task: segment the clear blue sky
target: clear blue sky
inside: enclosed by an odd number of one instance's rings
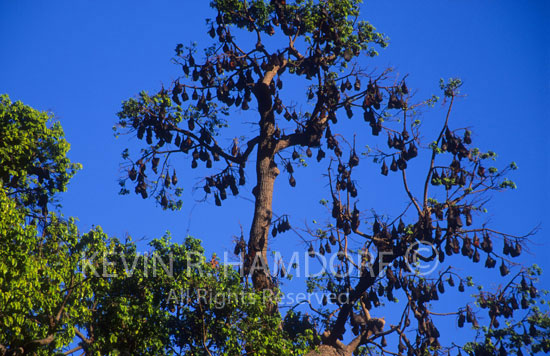
[[[112,128],[122,101],[143,90],[157,91],[162,83],[168,85],[178,74],[178,68],[170,63],[176,43],[200,42],[207,38],[204,18],[213,16],[206,0],[198,1],[60,1],[0,0],[0,33],[2,39],[0,61],[0,91],[35,108],[52,111],[61,123],[72,146],[70,157],[85,167],[74,179],[63,199],[64,215],[79,217],[82,230],[99,224],[111,235],[150,239],[170,230],[177,242],[188,233],[204,240],[209,253],[232,250],[231,236],[239,233],[239,221],[248,232],[252,209],[250,184],[240,199],[229,199],[222,209],[216,208],[213,203],[195,203],[203,195],[191,192],[197,177],[183,175],[186,200],[182,212],[164,212],[151,201],[132,196],[117,196],[120,154],[128,142],[127,138],[113,139]],[[517,190],[496,195],[489,204],[487,218],[493,226],[510,233],[521,234],[540,223],[542,228],[529,246],[531,254],[523,257],[525,263],[538,262],[547,272],[543,280],[546,288],[550,287],[548,188],[550,147],[549,132],[550,66],[549,7],[547,1],[505,1],[443,0],[439,1],[371,0],[364,5],[362,16],[390,37],[390,45],[374,60],[364,59],[362,63],[373,68],[396,67],[400,75],[409,74],[408,85],[418,90],[418,99],[438,93],[438,78],[460,77],[464,80],[463,92],[468,96],[459,102],[453,117],[455,127],[471,126],[475,140],[483,150],[492,149],[498,153],[500,167],[514,160],[520,168],[511,178],[517,183]],[[291,191],[283,175],[276,186],[275,213],[288,213],[295,226],[312,219],[325,220],[327,216],[316,202],[329,195],[318,191],[326,182],[317,182],[320,170],[301,170],[297,174],[298,185],[307,189]],[[406,201],[401,189],[388,189],[384,196],[372,187],[382,182],[368,170],[378,173],[378,167],[364,159],[361,164],[369,178],[360,183],[370,200],[363,199],[362,209],[376,208],[391,214]],[[301,246],[296,238],[287,233],[279,238],[273,248],[297,248]],[[426,116],[426,120],[441,120],[442,108],[438,106]]]

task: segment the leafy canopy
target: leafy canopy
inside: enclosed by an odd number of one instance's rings
[[[60,124],[56,122],[49,126],[47,125],[52,118],[50,114],[36,110],[18,101],[13,103],[6,94],[0,96],[0,131],[2,135],[0,142],[0,180],[8,196],[16,201],[18,205],[27,207],[35,212],[39,208],[43,213],[47,213],[47,206],[57,192],[64,192],[70,179],[81,166],[70,162],[66,155],[71,147],[64,138],[64,134]]]

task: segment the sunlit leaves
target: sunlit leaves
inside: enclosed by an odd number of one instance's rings
[[[53,115],[36,110],[20,102],[12,102],[7,95],[0,95],[0,181],[4,189],[12,194],[18,205],[23,206],[35,211],[46,213],[49,205],[57,192],[65,191],[68,182],[75,173],[80,168],[79,164],[72,163],[67,157],[70,146],[64,138],[64,133],[58,122],[51,122]]]

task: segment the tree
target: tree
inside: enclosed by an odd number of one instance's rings
[[[119,131],[145,140],[145,148],[135,157],[126,150],[128,177],[121,181],[122,193],[129,193],[126,183],[146,199],[151,194],[164,209],[180,208],[182,189],[173,161],[188,153],[193,168],[203,161],[207,169],[218,169],[203,180],[206,197],[221,205],[229,190],[236,195],[251,175],[256,176],[255,208],[249,234],[236,240],[235,254],[243,256],[244,267],[239,271],[205,256],[199,240],[189,237],[179,244],[171,241],[169,234],[150,243],[148,253],[138,253],[136,242],[109,237],[99,226],[83,234],[72,219],[64,218],[53,203],[79,167],[66,157],[69,146],[58,123],[47,124],[52,117],[2,95],[0,111],[0,355],[49,354],[176,355],[252,354],[259,355],[444,354],[448,352],[478,355],[549,351],[550,320],[542,291],[535,287],[541,270],[519,266],[512,259],[520,255],[529,235],[513,236],[487,225],[480,216],[489,193],[515,187],[506,174],[517,167],[512,163],[500,171],[490,166],[496,154],[473,147],[470,130],[455,127],[452,109],[460,97],[458,78],[440,83],[448,113],[435,134],[420,122],[421,115],[437,98],[415,103],[404,78],[395,78],[392,70],[368,71],[355,61],[361,53],[376,55],[375,48],[386,44],[386,38],[367,23],[358,21],[359,1],[256,1],[228,0],[211,2],[218,16],[207,25],[215,43],[200,60],[195,48],[176,47],[176,60],[184,74],[167,89],[126,101],[119,115]],[[307,289],[325,296],[317,303],[312,301],[283,312],[276,306],[284,277],[289,273],[281,263],[277,270],[269,270],[267,251],[275,235],[292,229],[287,216],[272,218],[273,186],[282,166],[289,178],[289,185],[299,187],[292,172],[313,157],[313,148],[319,161],[326,163],[330,200],[324,201],[332,221],[319,229],[310,229],[303,248],[313,257],[336,256],[335,272],[308,278]],[[362,167],[367,168],[365,156],[375,160],[375,173],[399,178],[410,203],[392,217],[378,212],[359,200]],[[255,111],[258,134],[243,144],[240,138],[224,150],[221,143],[226,125],[239,126],[238,120],[224,121],[224,115],[239,117],[245,110]],[[452,265],[481,262],[482,256],[489,271],[498,263],[504,286],[489,292]],[[446,321],[462,327],[470,323],[472,340],[464,345],[444,343],[439,331]],[[459,297],[460,307],[440,316],[436,308],[444,298],[467,290],[476,292],[471,302]],[[302,84],[311,108],[302,110],[282,89]],[[419,266],[439,260],[442,266],[430,274],[422,274]],[[343,114],[349,117],[356,134],[353,138],[345,134]],[[245,40],[253,34],[257,45],[247,49],[237,38]],[[370,126],[366,135],[361,122],[351,121],[359,113]],[[238,296],[220,303],[217,296]],[[364,153],[359,150],[367,143],[374,148]],[[246,166],[255,154],[255,169]],[[375,139],[382,134],[386,149]]]
[[[376,48],[386,46],[386,38],[367,22],[359,20],[359,1],[258,1],[219,0],[210,2],[217,17],[207,20],[207,30],[214,42],[199,56],[195,47],[177,45],[175,61],[182,69],[181,76],[167,89],[163,88],[156,94],[140,93],[138,98],[126,100],[119,115],[118,133],[134,135],[147,144],[136,157],[124,151],[128,176],[121,180],[121,194],[131,193],[126,184],[132,183],[135,192],[145,198],[151,194],[164,209],[179,209],[182,190],[173,161],[175,155],[190,155],[192,169],[201,163],[215,172],[204,178],[204,193],[220,207],[230,189],[233,195],[239,194],[238,186],[246,184],[246,166],[255,154],[254,212],[247,243],[237,241],[236,254],[244,253],[243,276],[250,276],[255,291],[278,290],[278,277],[270,271],[267,253],[271,236],[291,229],[287,219],[273,220],[272,206],[274,183],[283,168],[289,176],[289,185],[296,186],[293,161],[312,158],[315,148],[317,161],[328,161],[331,213],[334,223],[312,232],[308,250],[312,257],[338,249],[339,271],[345,273],[356,267],[362,271],[358,281],[327,274],[317,280],[309,280],[310,288],[333,295],[335,304],[312,306],[321,345],[317,351],[327,355],[366,353],[372,348],[386,354],[386,336],[397,334],[393,349],[400,353],[419,354],[449,350],[460,346],[441,347],[430,303],[458,280],[460,290],[473,283],[449,267],[434,278],[415,274],[410,264],[439,260],[442,264],[447,256],[460,254],[478,264],[484,254],[485,267],[493,268],[500,259],[500,274],[505,277],[528,236],[513,236],[473,219],[482,212],[487,193],[516,187],[506,176],[509,171],[516,169],[514,162],[502,170],[488,166],[497,155],[491,151],[483,152],[472,145],[471,130],[454,127],[451,121],[452,109],[460,95],[461,80],[455,79],[440,83],[448,113],[430,142],[421,139],[420,111],[438,101],[437,97],[415,103],[404,78],[395,79],[391,69],[370,73],[356,61],[360,54],[377,55]],[[475,354],[519,352],[523,346],[532,350],[549,349],[547,323],[538,308],[516,323],[500,327],[499,319],[510,317],[518,307],[517,298],[527,308],[538,293],[528,280],[534,279],[533,271],[521,268],[506,287],[494,293],[482,292],[477,296],[480,307],[489,309],[490,323],[481,328],[470,303],[454,313],[461,327],[466,319],[479,333],[480,338],[461,349]],[[355,142],[370,142],[357,122],[357,137],[345,137],[336,131],[343,115],[350,119],[361,113],[373,136],[387,133],[387,147],[367,153],[380,165],[381,175],[400,174],[410,204],[392,219],[376,213],[369,216],[357,208],[358,189],[352,176],[361,160]],[[221,147],[218,138],[229,123],[223,117],[235,117],[252,108],[255,112],[256,134],[244,143],[235,138],[231,147]],[[405,296],[403,316],[397,325],[386,326],[383,319],[370,317],[370,310],[380,304],[380,297],[391,303],[397,290]],[[300,110],[294,98],[285,97],[283,89],[289,83],[303,85],[308,109]],[[412,187],[407,174],[424,157],[429,164],[418,187]],[[372,262],[366,257],[358,267],[349,256],[357,248],[375,258]],[[424,244],[432,247],[431,255],[410,254]],[[349,325],[353,335],[347,344],[342,341]],[[503,243],[502,254],[492,247],[494,240]],[[528,322],[531,333],[517,334]],[[280,314],[276,307],[271,306],[269,315]],[[362,221],[369,221],[366,229],[359,228]],[[362,238],[358,246],[352,246],[356,237]],[[331,150],[334,156],[325,160]]]

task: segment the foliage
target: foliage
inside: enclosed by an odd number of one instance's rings
[[[54,123],[48,128],[47,123],[53,118],[50,114],[38,111],[20,102],[13,103],[7,95],[0,95],[0,131],[2,135],[0,142],[0,179],[9,197],[17,201],[18,205],[25,206],[35,211],[39,208],[43,213],[47,213],[47,206],[53,197],[55,193],[65,191],[68,182],[77,170],[81,168],[79,164],[71,163],[66,156],[70,146],[65,140],[63,130],[58,122]]]
[[[121,242],[104,234],[99,227],[83,235],[79,235],[73,220],[63,221],[51,213],[45,230],[39,234],[36,225],[25,224],[25,214],[2,190],[0,194],[2,217],[0,221],[0,291],[0,351],[8,355],[27,353],[49,355],[75,345],[92,355],[125,354],[128,349],[135,355],[201,354],[204,342],[227,354],[233,354],[245,344],[253,348],[258,355],[295,354],[311,341],[311,336],[299,335],[291,340],[278,326],[282,320],[276,316],[270,319],[263,318],[266,306],[262,294],[243,289],[238,272],[220,265],[216,259],[206,261],[199,240],[189,237],[181,244],[172,243],[168,236],[151,241],[149,255],[139,254],[133,241]],[[234,296],[232,300],[220,300],[214,297]],[[197,330],[204,330],[204,334],[197,334]]]
[[[0,343],[18,355],[18,349],[45,355],[69,343],[74,337],[73,327],[78,324],[78,319],[87,310],[80,300],[90,296],[92,292],[84,277],[76,271],[80,255],[77,232],[73,221],[64,222],[52,215],[44,228],[40,232],[35,222],[28,225],[25,221],[28,216],[25,209],[17,208],[16,201],[8,198],[4,188],[0,193],[1,214],[0,222],[0,307]]]
[[[102,272],[105,264],[109,265],[108,274],[114,276],[108,279],[94,279],[93,288],[95,296],[91,303],[98,306],[87,327],[94,330],[94,341],[90,343],[89,350],[104,354],[117,350],[123,354],[127,349],[141,355],[204,354],[205,344],[223,354],[235,354],[245,347],[252,347],[257,355],[294,354],[308,341],[304,335],[291,342],[278,327],[281,321],[279,317],[263,318],[266,308],[264,295],[244,289],[238,272],[220,264],[215,257],[207,262],[199,240],[189,237],[181,244],[173,243],[168,235],[150,242],[151,250],[146,254],[138,254],[133,242],[120,243],[114,239],[112,251],[113,255],[105,262],[100,262],[95,269]]]

